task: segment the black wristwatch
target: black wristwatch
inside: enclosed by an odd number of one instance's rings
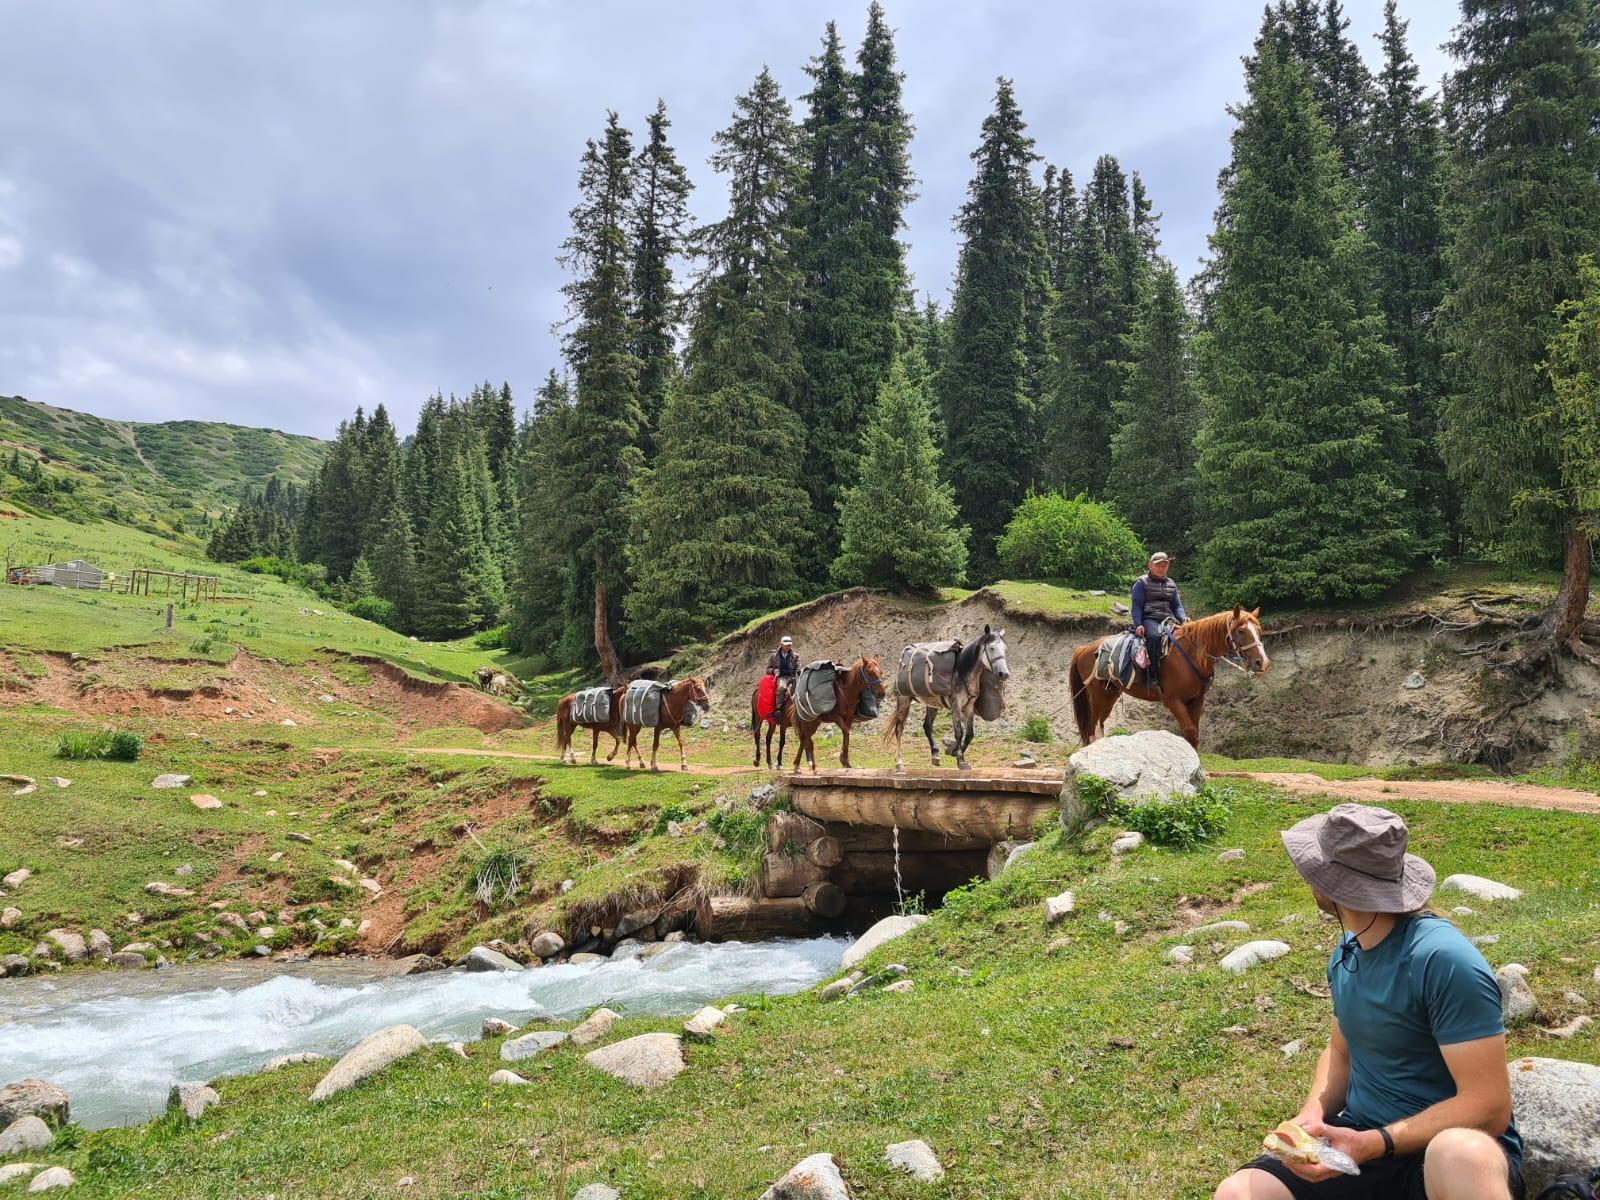
[[[1386,1127],[1379,1127],[1378,1130],[1383,1140],[1385,1147],[1385,1151],[1383,1155],[1383,1159],[1392,1159],[1395,1155],[1395,1145],[1392,1135]]]

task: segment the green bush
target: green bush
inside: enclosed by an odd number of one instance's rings
[[[1070,499],[1053,493],[1030,496],[1016,509],[996,547],[1001,567],[1010,578],[1059,580],[1073,587],[1093,588],[1125,585],[1145,563],[1145,552],[1136,534],[1109,506],[1080,497]]]
[[[377,596],[364,596],[349,605],[347,611],[353,616],[379,624],[391,629],[397,629],[397,617],[395,607],[392,602]]]
[[[509,624],[503,624],[494,628],[478,632],[473,638],[473,643],[476,648],[488,650],[505,648],[509,629]]]
[[[658,813],[652,832],[656,835],[661,835],[667,833],[669,822],[683,823],[689,821],[693,814],[687,806],[677,803],[670,803],[662,808]]]
[[[1024,720],[1020,733],[1021,738],[1026,741],[1036,743],[1049,743],[1052,739],[1052,733],[1048,718],[1037,714],[1031,714]]]
[[[62,735],[58,743],[57,757],[70,760],[91,760],[136,761],[142,752],[142,738],[132,732],[103,729],[91,731],[72,731]]]
[[[1079,777],[1076,786],[1077,794],[1088,814],[1118,821],[1143,835],[1153,844],[1187,850],[1217,837],[1225,828],[1230,817],[1235,796],[1233,789],[1208,783],[1192,796],[1177,795],[1132,806],[1122,802],[1110,785],[1094,777]]]

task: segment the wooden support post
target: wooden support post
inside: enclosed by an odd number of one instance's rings
[[[757,940],[776,937],[805,937],[822,932],[825,922],[809,908],[803,898],[757,899],[745,896],[711,896],[702,901],[697,911],[696,927],[700,938],[709,941],[736,940]]]
[[[794,850],[799,851],[824,834],[825,830],[821,823],[801,814],[790,811],[780,811],[770,815],[767,826],[767,841],[769,850],[775,852]]]
[[[847,896],[843,890],[831,882],[820,882],[807,887],[800,898],[810,912],[820,917],[829,919],[838,917],[843,913],[847,903]]]

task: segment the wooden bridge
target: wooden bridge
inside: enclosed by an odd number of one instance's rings
[[[991,771],[925,770],[900,772],[862,769],[788,775],[785,781],[792,809],[769,818],[760,896],[716,896],[703,901],[696,918],[700,935],[711,940],[801,936],[864,925],[903,906],[913,896],[935,906],[949,890],[992,875],[999,843],[1030,838],[1036,828],[1058,814],[1063,777],[1060,771],[1025,769]]]

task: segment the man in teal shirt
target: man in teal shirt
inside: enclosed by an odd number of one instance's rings
[[[1349,1155],[1361,1168],[1357,1176],[1264,1156],[1228,1178],[1215,1192],[1216,1200],[1522,1200],[1521,1145],[1512,1117],[1500,994],[1495,977],[1480,953],[1452,923],[1425,910],[1436,876],[1424,859],[1406,852],[1408,834],[1402,818],[1386,810],[1344,803],[1281,834],[1287,851],[1323,910],[1339,919],[1346,931],[1328,966],[1334,1013],[1333,1029],[1295,1123]]]

